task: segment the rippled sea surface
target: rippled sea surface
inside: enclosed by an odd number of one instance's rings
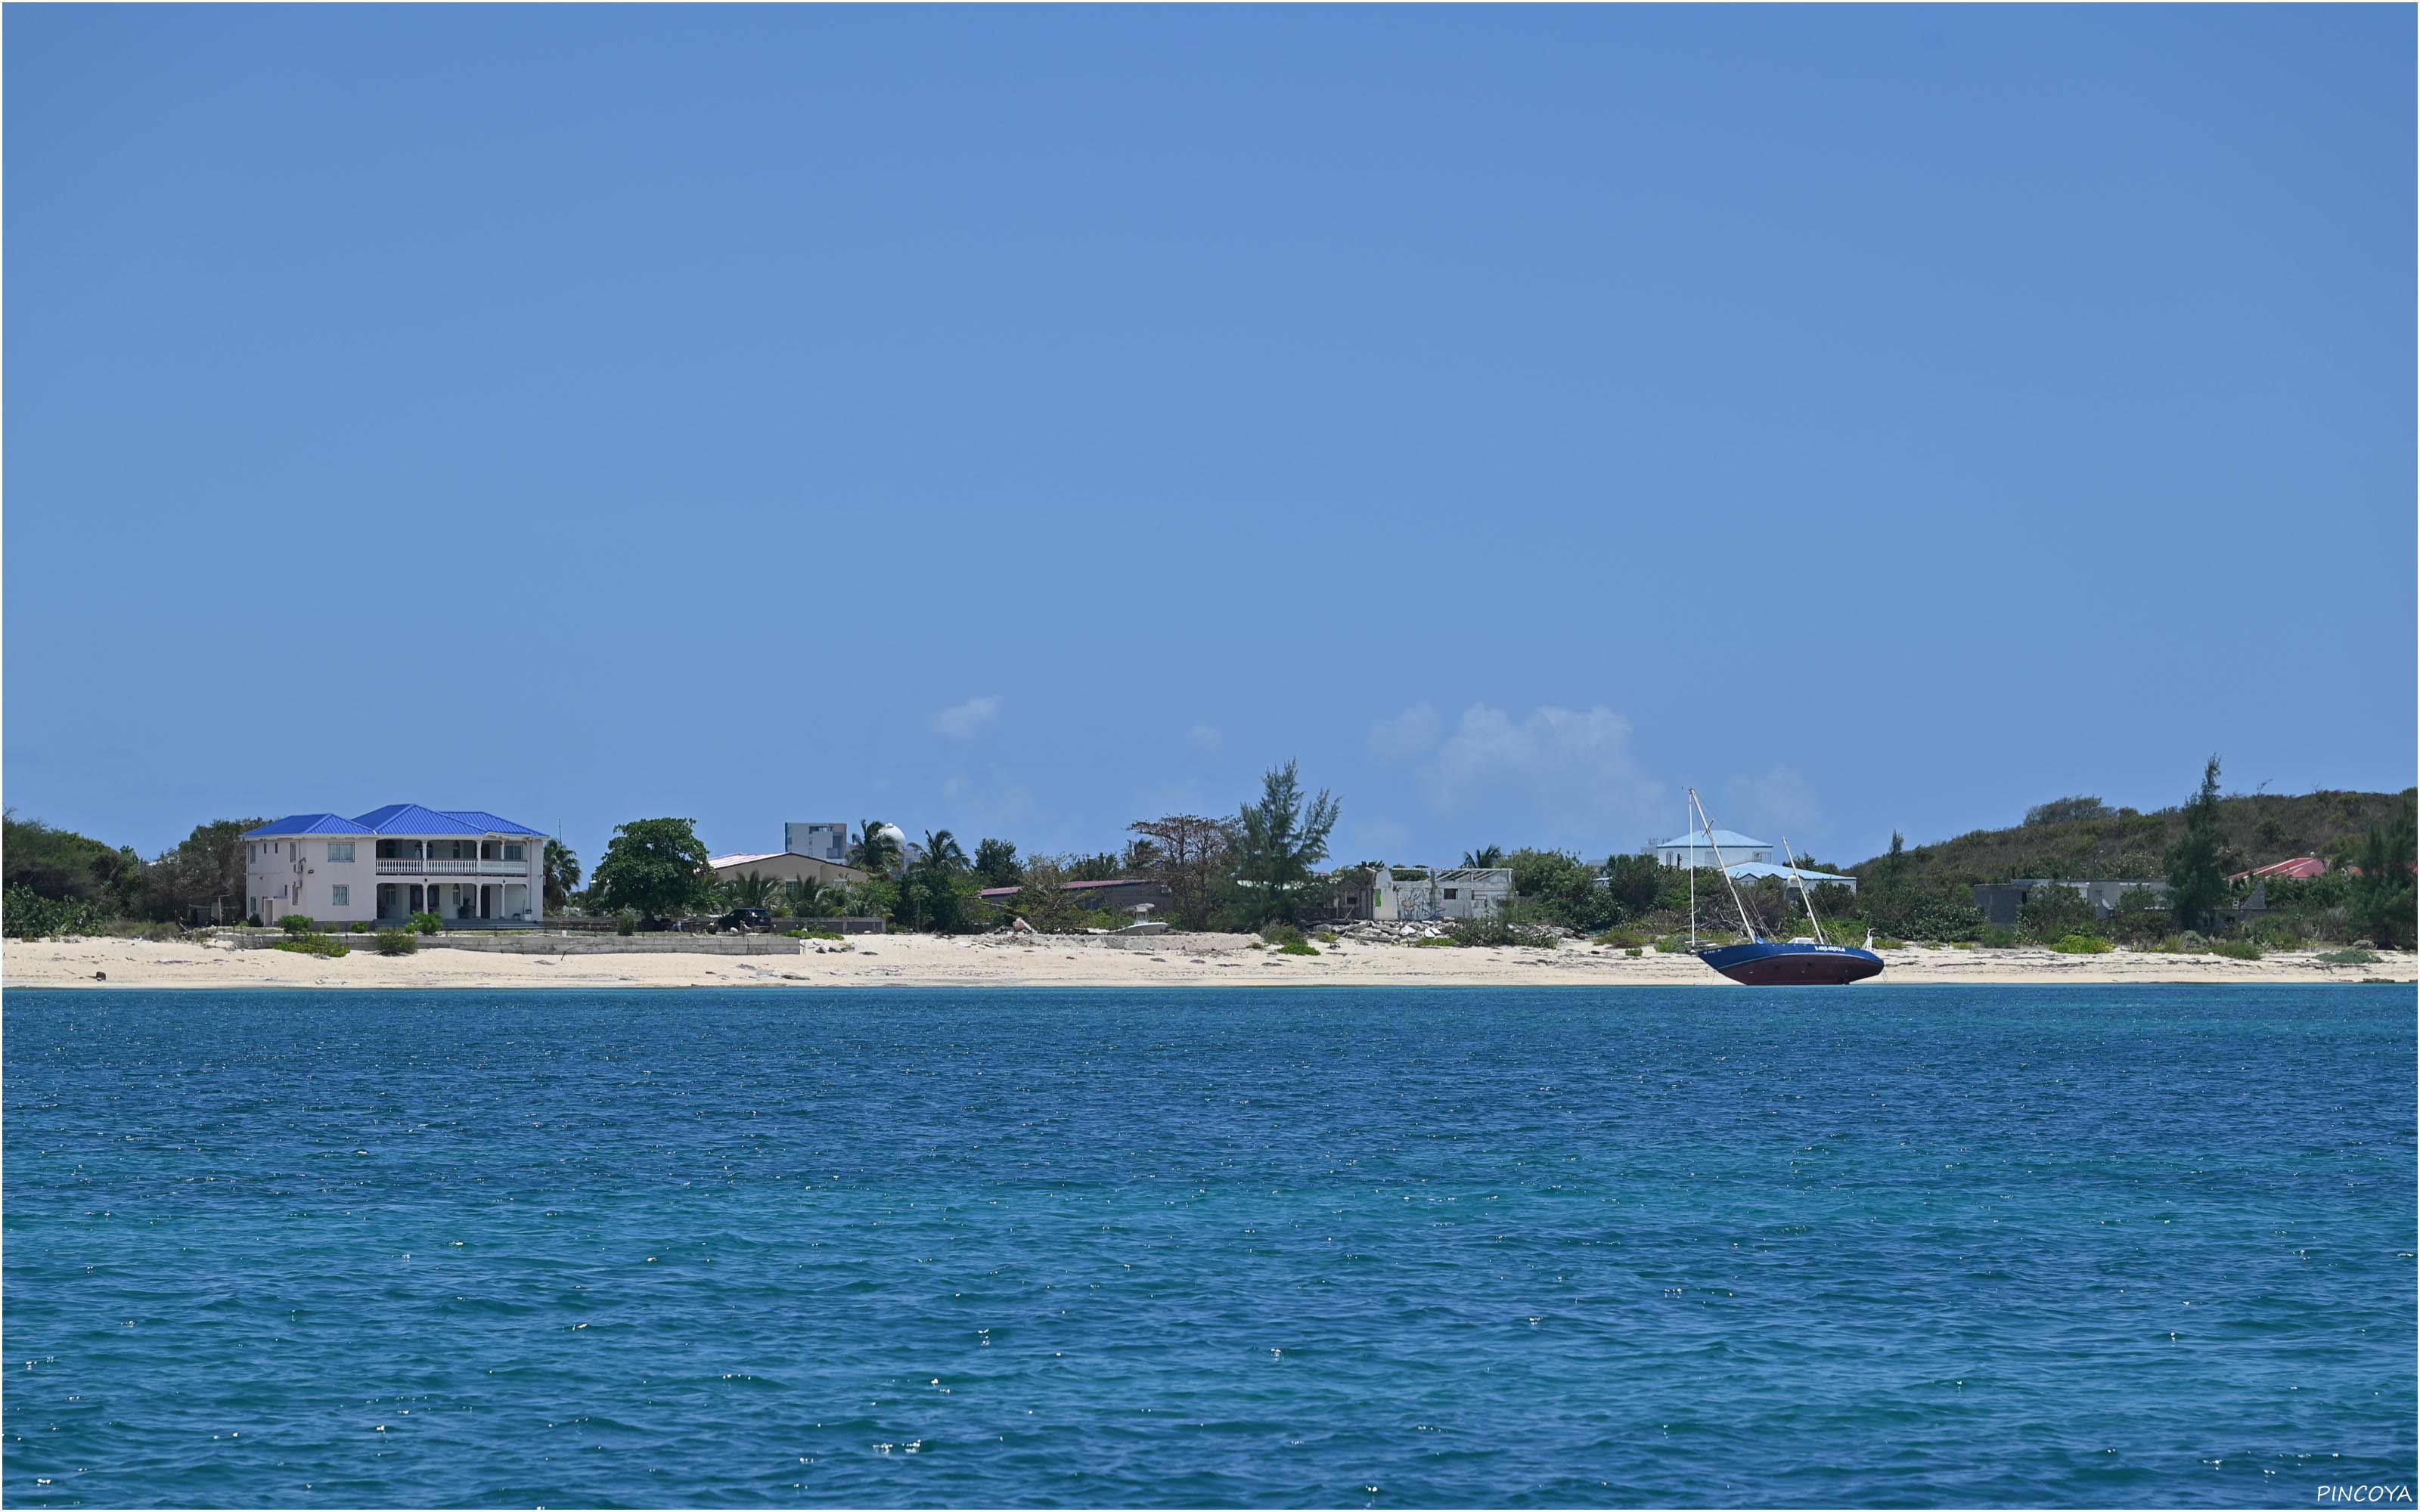
[[[8,993],[6,997],[4,1496],[9,1504],[2312,1504],[2317,1486],[2415,1480],[2414,1000],[2410,988],[1881,988],[1844,989],[460,993]]]

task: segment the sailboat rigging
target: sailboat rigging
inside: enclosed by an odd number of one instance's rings
[[[1717,870],[1721,870],[1746,938],[1745,943],[1694,950],[1711,968],[1734,980],[1752,985],[1846,984],[1879,974],[1884,968],[1882,958],[1869,949],[1829,944],[1813,906],[1811,894],[1786,841],[1782,844],[1814,935],[1779,942],[1763,938],[1724,861],[1713,825],[1694,787],[1689,790],[1691,810]],[[1690,846],[1692,945],[1695,949],[1694,837],[1683,842]]]

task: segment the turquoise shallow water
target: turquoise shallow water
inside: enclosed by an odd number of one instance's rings
[[[2415,1480],[2414,1000],[2408,988],[1858,988],[1841,990],[273,994],[8,993],[6,1002],[4,1495],[9,1504],[2311,1504],[2318,1485]]]

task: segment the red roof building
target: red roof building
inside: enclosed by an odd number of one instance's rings
[[[2231,875],[2230,881],[2271,878],[2303,880],[2325,875],[2329,867],[2323,859],[2314,856],[2303,856],[2274,863]]]

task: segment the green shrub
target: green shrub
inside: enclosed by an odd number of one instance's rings
[[[1307,938],[1303,931],[1295,925],[1280,922],[1264,926],[1259,933],[1265,943],[1281,949],[1289,945],[1307,944]]]
[[[87,901],[47,898],[24,887],[8,887],[0,899],[0,931],[14,938],[39,938],[91,932],[98,923],[94,905]]]
[[[616,915],[616,934],[624,936],[635,935],[641,919],[635,910],[625,908]]]
[[[2264,952],[2257,942],[2247,939],[2234,939],[2211,942],[2208,949],[2213,953],[2226,958],[2245,961],[2257,961],[2262,959]]]
[[[1632,946],[1624,948],[1623,952],[1626,957],[1636,958],[1642,956],[1642,947]]]
[[[2372,951],[2366,949],[2356,947],[2320,953],[2316,959],[2329,964],[2345,965],[2375,964],[2380,958]]]
[[[1339,943],[1340,937],[1336,932],[1332,930],[1319,931],[1315,936],[1318,942],[1331,945]]]
[[[254,913],[247,916],[244,922],[247,927],[256,928],[263,927],[263,922],[258,913]]]
[[[2108,953],[2116,949],[2111,941],[2098,936],[2086,934],[2070,934],[2049,944],[2048,949],[2057,953],[2071,954],[2088,954]]]
[[[414,953],[419,948],[418,936],[409,930],[393,929],[379,932],[376,936],[376,947],[380,954],[386,956],[397,956]]]
[[[341,958],[350,953],[350,947],[327,934],[304,934],[277,942],[272,949],[329,958]]]
[[[1872,949],[1878,950],[1905,949],[1905,942],[1896,938],[1882,934],[1874,934],[1872,938]]]
[[[2176,937],[2178,949],[2186,952],[2196,952],[2208,949],[2209,943],[2206,937],[2197,931],[2187,929]]]
[[[1282,943],[1275,948],[1280,954],[1297,956],[1318,956],[1321,952],[1305,939],[1298,938]]]
[[[317,927],[315,918],[307,914],[292,913],[280,917],[279,925],[288,936],[297,938],[314,933]]]
[[[437,913],[422,911],[411,914],[406,927],[422,934],[434,933],[442,928],[442,920]]]
[[[2026,943],[2024,935],[2018,930],[1994,924],[1986,924],[1980,929],[1976,937],[1977,943],[1987,948],[1999,949],[2011,949]]]
[[[845,937],[840,931],[795,929],[785,932],[786,937],[830,941],[843,941]]]
[[[1594,942],[1601,946],[1632,949],[1635,954],[1637,949],[1651,943],[1651,936],[1644,931],[1628,927],[1618,927],[1604,932],[1596,936]]]

